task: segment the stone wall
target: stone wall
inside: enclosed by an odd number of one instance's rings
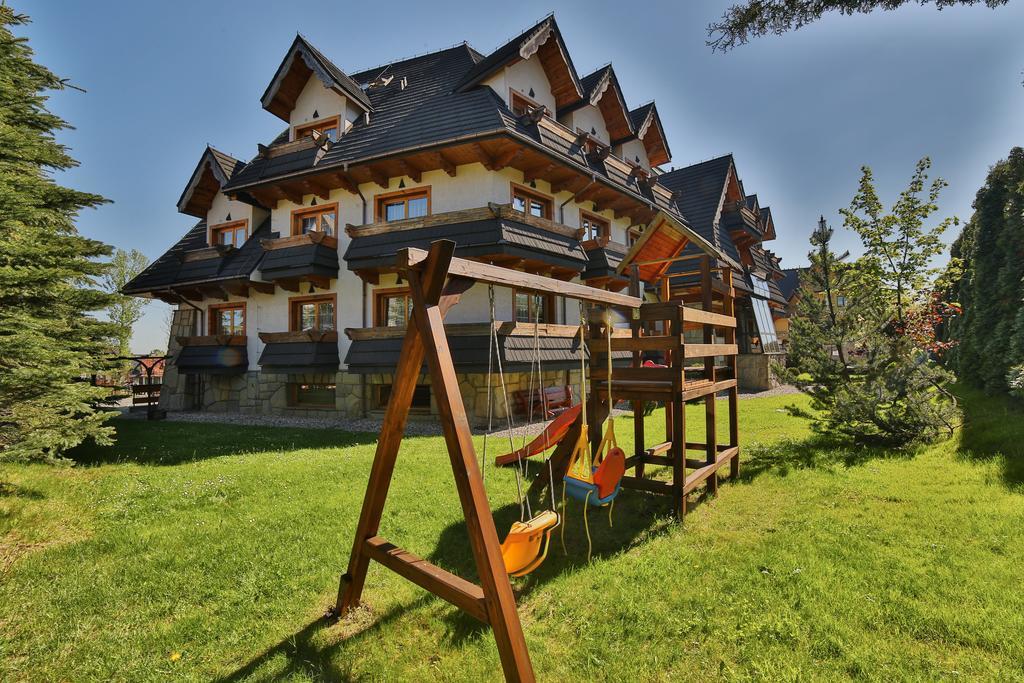
[[[737,359],[737,377],[740,390],[753,392],[770,390],[780,384],[771,367],[772,363],[785,363],[785,354],[773,354],[759,353],[757,354],[738,354]]]
[[[189,382],[188,377],[179,373],[172,360],[165,367],[158,407],[163,410],[178,411],[186,409],[188,405],[188,390],[186,386]],[[178,336],[187,336],[195,334],[198,311],[190,308],[174,310],[172,319],[167,347],[167,354],[173,358],[180,352],[181,347],[177,340]]]

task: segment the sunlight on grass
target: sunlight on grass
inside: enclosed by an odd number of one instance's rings
[[[533,576],[514,582],[535,667],[541,680],[698,680],[823,678],[932,679],[961,676],[1003,680],[1024,677],[1024,596],[1018,586],[1024,560],[1023,414],[1019,407],[962,391],[968,423],[956,439],[912,454],[857,450],[825,442],[784,408],[808,405],[801,395],[741,401],[743,479],[722,485],[717,499],[702,501],[681,525],[668,517],[667,499],[628,491],[617,504],[612,529],[601,512],[591,514],[595,559],[588,565],[579,507],[571,508],[566,531],[568,556],[554,543],[551,557]],[[0,678],[7,680],[155,679],[298,680],[496,680],[501,673],[491,635],[469,618],[381,567],[371,567],[363,608],[337,626],[321,621],[345,566],[374,448],[375,435],[335,431],[119,421],[116,447],[79,449],[73,469],[23,465],[0,467],[0,528],[3,580],[0,590]],[[474,571],[442,438],[420,437],[405,441],[381,532],[389,539],[471,579]],[[500,531],[518,517],[513,473],[488,466],[486,484]],[[660,410],[648,418],[649,440],[660,440],[665,418]],[[632,428],[624,420],[618,436],[629,452]],[[694,406],[694,436],[704,423]]]

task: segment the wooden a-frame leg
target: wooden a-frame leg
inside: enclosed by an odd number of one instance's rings
[[[365,540],[377,535],[395,464],[417,380],[424,360],[425,350],[416,325],[409,324],[392,385],[392,393],[387,406],[365,495],[347,571],[341,576],[335,607],[336,616],[344,616],[349,609],[359,605],[369,562],[364,547]],[[447,261],[440,265],[433,260],[424,269],[423,281],[427,283],[431,292],[441,293],[447,273]],[[457,300],[457,296],[442,303],[443,308],[450,308]]]
[[[417,273],[409,272],[409,281],[415,312],[414,319],[425,349],[431,376],[431,383],[466,523],[467,531],[485,598],[487,615],[494,634],[505,678],[511,681],[534,681],[534,675],[512,590],[501,553],[497,532],[480,472],[468,422],[445,332],[440,309],[431,303],[426,291],[427,282],[422,283]],[[450,261],[453,243],[443,242],[432,245],[430,256]]]

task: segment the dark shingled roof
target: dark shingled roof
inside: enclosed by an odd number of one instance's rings
[[[655,107],[655,102],[652,101],[632,110],[629,113],[631,121],[634,131],[638,131],[642,128],[644,123]]]
[[[738,264],[740,260],[738,251],[728,234],[716,219],[723,199],[730,170],[734,164],[732,154],[727,155],[661,174],[658,178],[660,183],[676,193],[676,203],[680,211],[687,219],[693,229],[732,259]]]
[[[306,342],[279,342],[267,343],[257,363],[262,367],[280,373],[335,373],[339,365],[338,345],[335,341],[323,342],[304,341]]]
[[[781,293],[787,302],[792,299],[793,295],[797,292],[800,286],[800,279],[801,273],[806,269],[802,268],[790,268],[788,269],[783,269],[784,278],[778,282],[778,286]]]
[[[456,254],[462,257],[475,257],[498,254],[504,254],[541,260],[556,265],[582,271],[587,263],[587,257],[577,239],[504,218],[492,218],[363,236],[355,236],[349,244],[343,257],[350,270],[370,269],[394,264],[397,250],[407,247],[428,249],[431,243],[441,238],[456,241]]]
[[[224,375],[244,373],[248,368],[247,348],[243,345],[216,345],[212,346],[189,346],[183,347],[172,362],[182,374],[217,374]]]
[[[124,286],[122,292],[126,294],[141,293],[164,290],[170,287],[209,281],[242,278],[248,278],[260,262],[264,253],[259,240],[273,236],[270,230],[269,216],[240,248],[231,250],[222,256],[185,262],[184,255],[189,252],[207,248],[207,227],[205,221],[200,221],[179,241],[141,273]]]

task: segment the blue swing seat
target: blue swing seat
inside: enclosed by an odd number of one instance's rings
[[[621,481],[611,493],[603,498],[599,498],[598,487],[596,484],[586,482],[567,475],[563,479],[565,487],[565,493],[582,502],[585,502],[592,506],[599,507],[609,504],[615,499],[621,489]],[[598,468],[594,467],[591,472],[596,472]]]

